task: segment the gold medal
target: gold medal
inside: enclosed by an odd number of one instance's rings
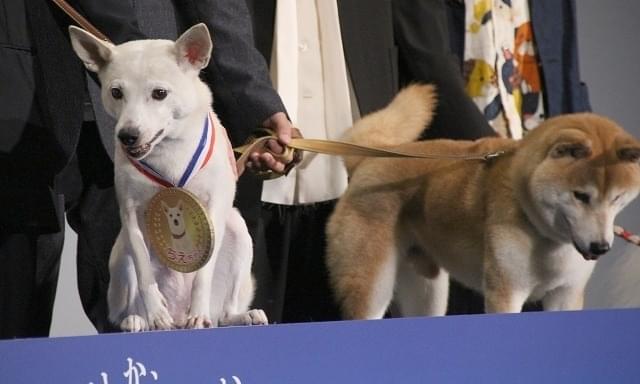
[[[213,226],[209,219],[206,211],[195,195],[185,189],[173,187],[171,188],[164,188],[151,198],[145,213],[146,236],[153,250],[161,261],[168,267],[177,271],[185,273],[196,271],[205,265],[211,257],[215,239]]]

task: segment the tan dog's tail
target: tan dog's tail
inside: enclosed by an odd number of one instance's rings
[[[380,148],[391,147],[410,142],[415,141],[431,122],[437,102],[436,89],[434,85],[418,84],[413,84],[402,89],[386,107],[368,115],[357,121],[352,128],[346,131],[343,140],[352,143]],[[348,173],[351,174],[363,158],[356,156],[345,156],[344,160]]]

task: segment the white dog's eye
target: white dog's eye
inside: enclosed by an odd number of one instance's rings
[[[111,88],[111,94],[113,98],[117,100],[122,99],[123,95],[122,91],[120,88],[114,87],[115,88]]]
[[[618,194],[620,195],[615,196],[613,200],[612,199],[611,203],[614,204],[619,200],[622,195],[623,194]]]
[[[574,191],[573,193],[575,198],[583,203],[588,204],[590,203],[590,195],[586,193],[578,191]]]
[[[156,100],[162,100],[166,98],[168,93],[167,90],[161,88],[157,88],[152,91],[152,98]]]

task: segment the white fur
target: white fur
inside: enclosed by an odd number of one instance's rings
[[[216,242],[209,262],[198,271],[186,274],[171,270],[160,263],[144,236],[144,211],[150,199],[162,188],[136,170],[127,157],[126,148],[117,143],[115,154],[115,184],[120,207],[122,228],[111,253],[110,264],[111,280],[108,295],[110,320],[128,332],[179,327],[198,328],[220,325],[247,324],[266,324],[266,317],[261,310],[248,311],[253,295],[253,281],[250,271],[252,260],[252,244],[244,221],[232,206],[235,190],[235,174],[228,160],[224,128],[214,116],[215,144],[212,158],[185,187],[197,196],[207,211],[214,227]],[[187,31],[175,42],[164,40],[149,40],[135,41],[116,46],[101,41],[80,29],[71,26],[70,32],[74,49],[89,70],[97,72],[102,84],[102,97],[106,110],[117,119],[116,136],[123,130],[134,128],[140,132],[139,145],[149,143],[149,150],[141,157],[169,180],[178,180],[195,150],[213,100],[209,89],[198,77],[199,71],[208,64],[212,45],[209,33],[203,23]],[[159,101],[151,96],[155,88],[167,90],[167,97]],[[116,99],[111,92],[116,87],[123,96]]]

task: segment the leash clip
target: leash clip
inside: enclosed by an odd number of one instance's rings
[[[502,151],[491,152],[484,155],[482,159],[486,162],[489,162],[505,154],[505,152],[504,150],[500,150]]]

